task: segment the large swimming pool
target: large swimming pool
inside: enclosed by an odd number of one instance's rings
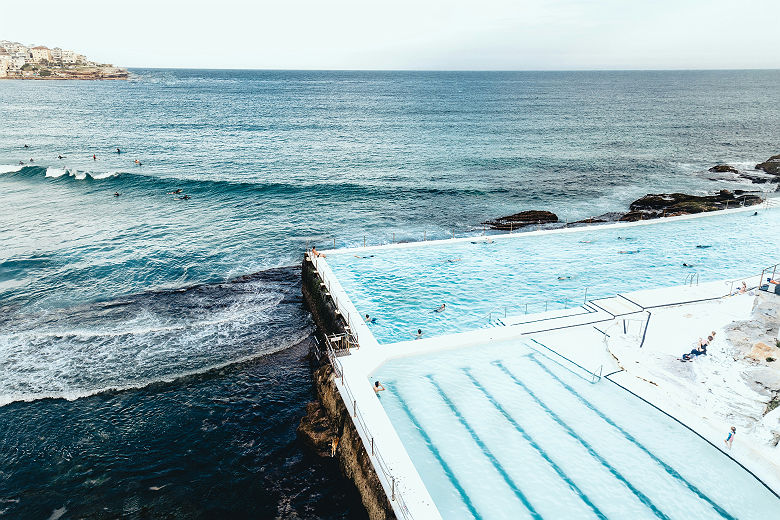
[[[443,518],[538,519],[620,518],[701,519],[717,518],[764,519],[777,517],[780,501],[751,475],[688,429],[604,379],[594,384],[585,376],[549,359],[521,341],[394,360],[386,364],[375,375],[387,389],[379,398]]]
[[[697,273],[701,282],[758,273],[761,268],[777,262],[780,252],[776,237],[780,224],[780,209],[756,209],[758,216],[750,212],[719,214],[686,220],[658,221],[652,224],[620,228],[601,228],[594,226],[571,233],[539,234],[491,240],[480,237],[467,241],[351,251],[343,250],[328,255],[327,261],[359,312],[377,318],[370,326],[379,343],[385,343],[413,339],[417,329],[422,329],[425,337],[463,331],[488,326],[490,316],[536,312],[581,304],[587,287],[588,299],[609,296],[622,292],[683,284],[689,275]],[[443,312],[432,312],[443,303],[447,305]]]

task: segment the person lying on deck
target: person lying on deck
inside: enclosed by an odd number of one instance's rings
[[[707,355],[707,348],[709,344],[714,338],[710,335],[706,341],[701,338],[699,340],[699,346],[690,351],[690,353],[682,355],[682,361],[689,361],[698,356],[703,355]]]

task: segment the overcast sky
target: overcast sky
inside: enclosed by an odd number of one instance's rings
[[[776,26],[780,16],[780,0],[477,0],[466,2],[454,0],[255,0],[133,0],[124,2],[100,0],[38,0],[30,2],[0,0],[0,38],[74,49],[97,61],[132,67],[253,68],[290,69],[556,69],[651,69],[780,68],[780,43]]]

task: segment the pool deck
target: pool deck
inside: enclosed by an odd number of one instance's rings
[[[735,319],[743,319],[749,295],[724,298],[744,280],[750,288],[758,285],[759,275],[755,273],[735,279],[623,293],[612,297],[588,300],[577,308],[514,316],[499,316],[492,326],[476,330],[416,340],[379,344],[324,258],[310,258],[336,307],[357,338],[360,347],[337,359],[344,377],[334,380],[348,410],[354,410],[353,419],[388,497],[398,518],[418,518],[435,519],[441,517],[421,478],[370,384],[371,375],[382,365],[391,359],[520,338],[531,339],[569,358],[597,376],[610,373],[610,379],[663,410],[717,446],[727,426],[712,417],[704,417],[696,408],[676,403],[634,369],[623,370],[611,348],[611,332],[617,328],[636,331],[636,347],[645,342],[649,352],[670,341],[670,337],[652,331],[666,330],[689,339],[690,332],[682,316],[705,314],[709,317],[706,328],[720,330]],[[744,444],[729,454],[776,492],[780,491],[780,455],[771,460]],[[350,252],[459,243],[476,239],[471,236],[444,240],[353,248]],[[594,226],[578,227],[489,236],[494,240],[515,240],[539,234],[574,233],[594,230]],[[645,221],[599,225],[598,229],[643,226],[665,221],[693,219],[712,215],[705,213]],[[779,206],[779,199],[771,199],[759,206],[724,210],[717,213],[735,213]],[[728,313],[712,314],[710,306],[727,300]],[[389,479],[380,466],[384,466],[393,477]],[[681,353],[686,350],[686,344],[678,348]]]

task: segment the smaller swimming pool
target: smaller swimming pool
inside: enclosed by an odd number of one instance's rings
[[[379,398],[443,518],[510,519],[527,518],[704,519],[715,518],[766,519],[778,516],[780,500],[746,471],[685,427],[605,379],[593,385],[587,378],[548,358],[522,340],[394,360],[381,367],[374,377],[382,381],[387,390]]]
[[[588,299],[613,296],[620,292],[683,285],[688,276],[697,274],[701,282],[757,274],[764,266],[776,263],[780,252],[774,240],[774,231],[780,228],[780,209],[757,209],[757,216],[750,212],[720,214],[684,220],[656,221],[651,224],[621,228],[591,227],[575,232],[517,236],[487,241],[481,237],[468,241],[353,251],[341,250],[328,255],[327,262],[359,312],[377,318],[369,327],[380,344],[413,339],[418,328],[427,337],[488,327],[491,317],[524,313],[527,304],[530,313],[582,304],[587,290]],[[433,312],[441,304],[446,304],[445,312]]]

